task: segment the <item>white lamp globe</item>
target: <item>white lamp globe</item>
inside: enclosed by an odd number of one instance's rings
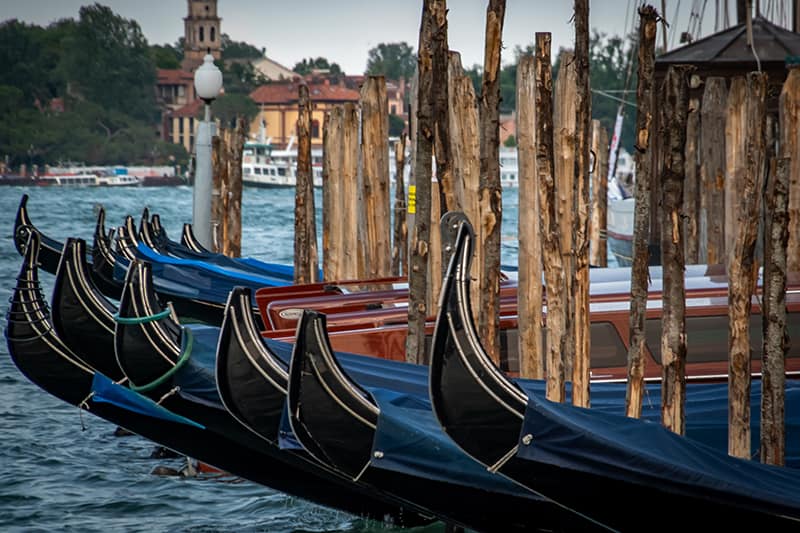
[[[202,65],[195,71],[194,78],[194,82],[197,94],[200,98],[208,102],[215,99],[221,91],[223,80],[222,74],[218,67],[214,64],[212,54],[206,54]]]

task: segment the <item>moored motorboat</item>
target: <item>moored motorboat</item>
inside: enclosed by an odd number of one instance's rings
[[[640,514],[622,512],[598,494],[610,494],[634,508],[643,508],[655,501],[682,512],[659,514],[657,530],[669,531],[685,526],[685,517],[699,512],[719,528],[737,528],[744,524],[757,524],[772,531],[795,531],[800,523],[800,472],[790,468],[770,466],[731,457],[724,452],[670,432],[660,425],[547,401],[540,393],[523,387],[498,369],[484,351],[472,320],[469,291],[473,235],[467,224],[463,226],[443,285],[440,311],[433,340],[430,376],[431,402],[442,429],[467,453],[490,469],[612,529],[631,532],[642,528]]]

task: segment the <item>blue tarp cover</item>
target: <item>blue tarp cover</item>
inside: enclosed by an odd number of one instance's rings
[[[520,437],[518,456],[525,459],[640,485],[653,484],[663,489],[700,494],[705,490],[721,491],[774,504],[800,508],[800,470],[773,466],[731,457],[725,452],[673,433],[660,424],[549,401],[537,394],[529,397]],[[533,436],[530,445],[525,445],[522,438],[528,434]]]
[[[177,423],[185,424],[203,429],[204,426],[187,418],[176,414],[157,404],[152,400],[135,392],[124,386],[118,384],[99,372],[95,372],[92,385],[93,401],[109,403],[121,408],[147,416]]]

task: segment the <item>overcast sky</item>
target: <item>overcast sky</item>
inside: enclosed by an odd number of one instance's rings
[[[417,46],[422,0],[219,0],[219,14],[222,19],[221,30],[233,39],[266,48],[268,56],[290,68],[304,58],[321,56],[338,63],[348,75],[363,73],[369,49],[381,43],[406,41],[416,50]],[[535,31],[548,31],[552,33],[554,55],[560,47],[571,47],[574,36],[570,21],[573,3],[568,0],[507,0],[503,39],[505,48],[503,63],[512,61],[514,47],[533,43]],[[150,44],[174,43],[183,33],[183,19],[187,10],[187,0],[106,0],[100,2],[124,17],[137,20]],[[461,52],[464,67],[482,63],[487,0],[449,0],[449,44],[451,49]],[[77,18],[80,6],[92,3],[87,0],[0,0],[0,20],[15,18],[42,26],[61,18]],[[591,0],[590,5],[590,27],[612,35],[622,35],[631,29],[637,0]],[[714,2],[697,2],[669,0],[667,4],[668,20],[673,18],[679,5],[682,12],[674,22],[673,46],[677,46],[679,33],[688,29],[689,9],[693,3],[708,4],[702,22],[702,34],[713,32],[715,23]]]

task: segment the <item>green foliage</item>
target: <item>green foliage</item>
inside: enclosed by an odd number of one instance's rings
[[[619,106],[619,102],[608,96],[623,97],[622,91],[625,87],[629,56],[633,61],[626,100],[631,103],[635,103],[636,72],[636,53],[630,54],[636,39],[608,35],[595,30],[590,37],[590,81],[592,89],[592,118],[599,120],[611,137]],[[531,44],[523,48],[518,46],[514,50],[514,63],[503,66],[500,73],[500,82],[501,98],[500,109],[501,113],[510,113],[516,109],[516,68],[521,56],[534,54],[534,48]],[[625,115],[620,145],[632,152],[634,138],[634,117],[633,108],[626,104],[623,108]],[[471,77],[477,95],[481,94],[482,67],[476,64],[464,72]],[[556,78],[560,62],[560,51],[555,56],[555,62],[552,75]]]
[[[504,143],[504,146],[507,147],[512,148],[517,146],[517,142],[515,136],[513,135],[509,135],[509,136]]]
[[[404,79],[408,81],[413,77],[416,66],[417,60],[414,49],[405,42],[397,43],[381,43],[369,50],[367,63],[366,74],[375,75],[384,75],[387,79],[396,80]]]
[[[155,164],[186,163],[188,157],[183,147],[161,141],[157,136],[158,110],[155,104],[155,64],[174,67],[181,57],[182,49],[174,50],[168,45],[150,47],[136,22],[119,17],[107,7],[95,4],[80,9],[79,19],[60,20],[46,27],[25,24],[12,20],[0,24],[0,63],[3,72],[0,88],[0,156],[8,156],[11,165],[57,163],[61,161],[78,161],[88,164]],[[59,97],[64,103],[64,112],[51,109],[51,100]]]
[[[70,87],[74,94],[98,104],[107,109],[123,111],[137,118],[152,121],[158,117],[153,88],[155,81],[155,68],[148,52],[148,45],[137,22],[120,17],[104,5],[96,4],[82,7],[79,12],[79,20],[74,31],[64,39],[62,61],[64,70],[69,76]]]
[[[252,44],[232,40],[228,34],[223,33],[221,37],[221,47],[222,59],[226,61],[232,59],[258,59],[264,57],[265,52],[265,48],[259,49]]]
[[[339,75],[343,73],[340,67],[337,63],[330,63],[326,58],[318,57],[314,58],[303,59],[302,61],[295,64],[292,70],[303,76],[310,74],[315,70],[327,71],[331,74],[335,75]]]
[[[244,94],[232,94],[227,92],[224,95],[216,99],[212,104],[212,112],[214,117],[219,119],[223,125],[230,125],[239,116],[246,118],[248,124],[252,121],[258,113],[258,107],[248,95]],[[201,110],[198,114],[197,118],[202,120],[203,111]]]
[[[149,47],[149,51],[151,60],[157,68],[164,69],[181,69],[182,49],[180,54],[173,46],[167,44],[164,45],[153,45]]]
[[[253,66],[249,61],[243,60],[235,60],[224,63],[221,68],[223,75],[223,85],[226,94],[238,94],[247,95],[260,85],[268,81]]]
[[[405,120],[400,116],[392,114],[389,114],[389,136],[401,136],[406,126]]]

